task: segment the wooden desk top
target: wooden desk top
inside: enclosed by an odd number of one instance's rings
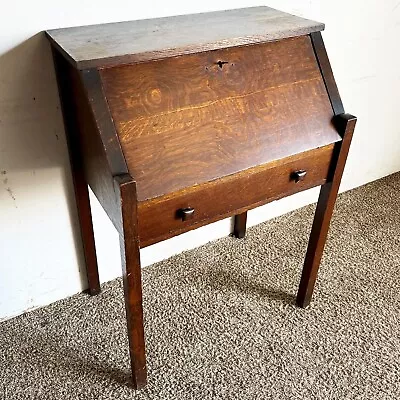
[[[273,41],[280,39],[304,35],[324,29],[324,24],[302,18],[267,7],[252,7],[249,8],[153,19],[123,22],[50,30],[45,33],[55,46],[59,48],[73,65],[79,69],[146,61],[179,55],[243,45]]]

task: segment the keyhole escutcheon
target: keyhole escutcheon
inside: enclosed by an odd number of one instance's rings
[[[219,67],[220,68],[222,69],[224,64],[228,64],[228,62],[226,61],[219,61],[216,63]]]

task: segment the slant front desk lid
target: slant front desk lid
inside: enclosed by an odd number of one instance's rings
[[[331,123],[333,113],[329,98],[308,35],[251,46],[242,46],[99,70],[102,84],[130,173],[137,182],[139,199],[144,200],[167,194],[190,186],[197,185],[251,168],[336,142],[340,137]]]
[[[143,61],[235,46],[266,42],[295,36],[304,35],[324,29],[324,24],[295,16],[267,7],[253,7],[242,9],[151,19],[94,25],[50,30],[46,32],[51,41],[62,51],[73,65],[80,69],[125,63]]]
[[[98,75],[99,86],[97,92],[105,98],[109,124],[114,126],[128,171],[137,184],[138,201],[145,201],[279,160],[283,162],[287,157],[331,144],[341,139],[331,122],[333,111],[315,54],[309,33],[323,29],[322,24],[297,17],[266,7],[244,9],[131,22],[64,29],[47,32],[69,62],[71,69],[93,67]],[[89,98],[85,100],[93,108],[94,102]],[[103,138],[104,149],[108,146],[107,139]]]

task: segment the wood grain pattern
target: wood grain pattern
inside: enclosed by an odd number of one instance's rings
[[[86,93],[86,100],[90,108],[97,131],[102,143],[111,174],[114,176],[126,174],[128,173],[128,168],[123,155],[118,136],[115,129],[102,88],[102,84],[98,70],[94,69],[81,71],[80,75]]]
[[[303,35],[324,29],[324,24],[295,16],[267,7],[252,7],[242,9],[195,14],[153,19],[49,30],[45,33],[53,43],[65,56],[74,67],[81,69],[147,61],[174,56],[224,48],[270,41]]]
[[[86,267],[86,271],[89,293],[94,296],[100,292],[100,285],[95,244],[90,203],[88,188],[84,173],[85,155],[85,150],[81,147],[79,118],[77,116],[75,107],[77,100],[69,77],[72,73],[70,65],[66,61],[58,52],[53,51],[53,57],[59,90],[69,154],[77,208]]]
[[[250,169],[234,175],[229,176],[150,200],[138,203],[139,235],[141,248],[206,224],[243,212],[271,201],[324,183],[328,174],[334,144],[326,146],[290,157],[286,159]],[[177,213],[178,209],[193,207],[195,211],[194,218],[184,223]],[[296,184],[292,178],[292,173],[300,169],[307,170],[306,179]]]
[[[357,118],[349,114],[341,114],[335,117],[335,122],[339,131],[343,136],[343,142],[338,142],[335,146],[333,161],[333,175],[330,180],[322,186],[316,210],[308,246],[300,283],[297,298],[297,304],[302,307],[306,307],[310,304],[327,236],[332,215],[345,165],[356,123]]]
[[[322,185],[297,298],[299,306],[306,306],[310,302],[338,190],[356,121],[355,117],[345,114],[320,32],[324,25],[264,7],[238,10],[47,31],[47,36],[56,50],[54,55],[63,108],[90,288],[93,294],[99,290],[98,275],[87,182],[119,232],[131,367],[135,389],[144,387],[147,381],[141,283],[140,248],[235,214],[235,235],[241,238],[245,235],[247,210],[317,185]]]
[[[108,161],[112,154],[106,154],[106,147],[103,142],[101,134],[102,130],[102,118],[96,120],[94,111],[97,107],[98,96],[92,98],[92,103],[89,102],[87,88],[85,88],[81,73],[66,63],[67,68],[64,71],[71,91],[71,95],[73,99],[73,109],[74,117],[77,121],[77,125],[75,131],[79,139],[79,148],[77,143],[73,151],[77,152],[81,151],[83,163],[84,175],[88,184],[118,231],[121,232],[122,228],[120,224],[120,220],[117,207],[118,201],[114,188],[113,175],[111,171],[111,167]],[[93,94],[93,90],[89,87],[89,92]]]
[[[344,113],[344,109],[340,95],[334,77],[322,36],[320,33],[314,33],[310,35],[320,70],[322,75],[335,117],[333,121],[336,128],[343,140],[336,143],[333,154],[327,182],[321,188],[309,241],[297,297],[297,304],[301,307],[307,307],[311,301],[320,263],[328,234],[330,222],[333,212],[339,188],[356,123],[356,117]]]
[[[331,103],[334,115],[344,114],[344,109],[340,95],[338,89],[329,60],[322,36],[320,32],[317,32],[310,35],[316,56],[325,84]]]
[[[136,184],[129,175],[115,177],[115,184],[116,192],[119,198],[119,206],[121,222],[124,231],[120,234],[120,243],[123,281],[129,345],[131,366],[133,382],[135,389],[141,389],[147,384],[147,377],[143,317],[141,271],[138,232],[137,206],[136,197]]]
[[[332,110],[309,37],[301,37],[260,45],[215,51],[148,63],[102,70],[100,75],[125,156],[129,172],[137,182],[139,202],[244,170],[248,168],[329,144],[341,139],[331,123]],[[222,60],[228,62],[220,67],[217,63]]]

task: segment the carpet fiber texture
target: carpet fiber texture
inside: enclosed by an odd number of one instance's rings
[[[145,323],[149,379],[147,388],[136,393],[129,385],[130,374],[121,279],[103,285],[101,294],[96,297],[80,294],[0,324],[0,399],[20,399],[241,399],[400,399],[400,174],[396,174],[341,195],[337,204],[313,300],[310,307],[304,310],[296,307],[294,302],[315,206],[309,206],[249,229],[245,239],[224,238],[143,269]]]

